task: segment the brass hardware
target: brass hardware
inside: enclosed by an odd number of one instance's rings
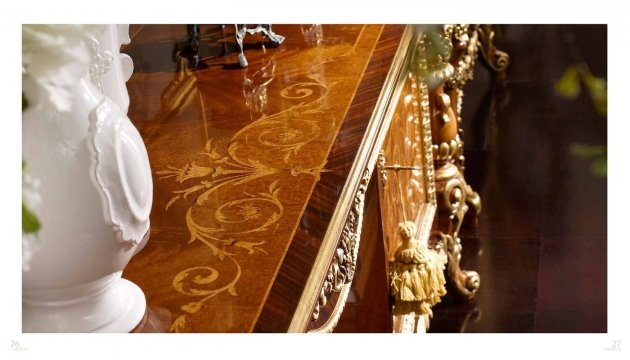
[[[387,166],[383,167],[383,169],[399,171],[397,170],[421,170],[422,168],[423,167],[413,166],[394,165],[390,165],[392,166]]]

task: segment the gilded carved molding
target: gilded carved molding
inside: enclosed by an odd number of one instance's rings
[[[332,261],[329,267],[316,304],[315,304],[311,318],[311,321],[317,321],[322,307],[326,306],[329,298],[333,292],[342,293],[341,298],[324,326],[316,330],[318,332],[332,332],[337,323],[345,305],[345,301],[355,272],[360,241],[365,199],[365,195],[371,176],[370,168],[366,168],[363,172],[361,180],[345,223]]]
[[[423,234],[422,238],[427,239],[429,232],[421,225],[421,221],[429,222],[429,229],[432,219],[421,219],[428,206],[435,207],[436,202],[431,133],[427,84],[423,81],[419,81],[413,71],[408,71],[402,91],[396,103],[391,125],[386,138],[380,151],[378,163],[380,183],[381,211],[383,222],[384,238],[386,242],[386,250],[389,260],[393,262],[393,253],[399,245],[399,241],[396,236],[398,223],[406,219],[415,219]],[[404,207],[400,207],[400,198],[404,198]]]
[[[476,31],[470,31],[471,27],[467,24],[444,25],[444,34],[450,40],[453,45],[453,52],[456,58],[456,63],[454,66],[454,75],[445,82],[446,88],[457,88],[461,89],[467,81],[472,80],[474,75],[474,69],[478,53],[478,35]]]
[[[419,88],[422,119],[423,148],[425,172],[424,171],[425,178],[425,182],[427,189],[427,201],[434,206],[436,205],[436,197],[435,178],[434,157],[432,149],[431,120],[430,112],[429,93],[428,85],[424,82],[420,82]]]
[[[401,91],[399,86],[401,75],[411,58],[411,45],[416,37],[412,26],[407,26],[380,95],[369,122],[363,140],[332,219],[323,241],[323,243],[307,282],[288,330],[290,332],[329,332],[333,330],[342,312],[354,276],[363,210],[364,197],[372,170],[377,161],[378,151],[384,139],[391,120],[391,98]],[[322,319],[322,306],[331,307],[330,298],[335,292],[338,296],[327,319]],[[338,266],[345,263],[345,268]],[[318,325],[325,320],[324,325]]]
[[[496,48],[494,44],[494,39],[495,33],[491,25],[484,24],[486,25],[477,25],[475,31],[479,38],[478,44],[478,48],[486,65],[491,69],[497,73],[501,73],[506,70],[509,64],[509,56],[507,53]]]
[[[450,68],[433,62],[448,59],[448,53],[441,53],[440,46],[444,45],[444,38],[422,34],[414,50],[414,57],[407,79],[407,85],[399,98],[396,112],[379,160],[381,183],[381,202],[384,236],[389,263],[390,292],[394,301],[392,310],[393,332],[426,332],[432,314],[431,307],[438,302],[446,292],[445,287],[444,268],[448,258],[439,244],[428,243],[437,204],[434,163],[435,155],[432,148],[430,87],[432,81],[444,82],[444,75],[453,76],[442,70]],[[428,37],[432,43],[433,52],[427,50]],[[423,184],[419,188],[416,184],[418,180]],[[428,69],[438,70],[438,75]],[[445,95],[446,102],[451,100]]]
[[[459,237],[460,228],[464,218],[469,209],[467,203],[478,204],[479,210],[481,206],[479,197],[465,181],[463,176],[454,164],[448,163],[439,170],[437,175],[438,199],[438,205],[443,217],[437,233],[437,242],[442,244],[448,257],[447,272],[449,276],[449,281],[456,291],[458,296],[467,299],[473,298],[480,286],[480,276],[474,271],[467,271],[460,268],[460,264],[462,249],[461,241]],[[445,222],[449,226],[444,226]]]
[[[434,269],[441,267],[439,259],[447,259],[446,271],[449,282],[454,283],[457,292],[467,298],[473,297],[480,285],[478,273],[460,270],[461,244],[458,233],[469,203],[479,212],[481,208],[480,198],[465,181],[462,172],[464,162],[462,133],[456,129],[455,137],[434,143],[431,132],[432,122],[460,124],[463,93],[460,88],[472,77],[478,50],[479,35],[476,27],[465,25],[443,26],[443,33],[422,33],[413,52],[411,67],[417,75],[416,93],[421,97],[415,99],[415,104],[420,106],[422,119],[412,120],[422,126],[422,138],[423,150],[423,162],[432,164],[423,171],[426,188],[426,202],[438,208],[434,224],[437,237],[427,242],[429,254],[435,255]],[[333,330],[343,309],[355,270],[365,189],[369,180],[369,166],[364,171],[360,187],[356,194],[341,236],[327,269],[324,281],[318,292],[309,320],[313,322],[321,319],[321,308],[327,305],[333,292],[339,294],[331,314],[323,326],[311,331],[320,332],[329,332]],[[412,306],[417,313],[398,299],[398,317],[394,316],[394,324],[399,331],[422,332],[430,314],[430,305],[436,302],[443,294],[438,275],[431,289],[423,289],[425,294],[434,290],[433,295],[429,295],[426,302],[416,299],[419,308]],[[407,261],[415,258],[401,254],[417,254],[418,246],[396,247],[398,258],[390,265],[403,273],[407,267],[419,268],[421,262]],[[378,158],[381,189],[388,187],[393,175],[387,173],[387,168],[406,165],[388,165],[385,155]],[[293,322],[290,331],[304,329],[297,320]],[[429,237],[419,233],[415,241],[421,241]],[[395,292],[399,296],[402,283],[398,282]],[[404,100],[410,104],[414,103],[414,98]],[[438,88],[440,98],[435,98]],[[434,217],[433,212],[425,219]],[[397,279],[395,272],[391,278]]]
[[[435,46],[435,39],[441,37],[452,44],[451,56],[442,58],[441,61],[448,61],[454,68],[453,74],[431,90],[435,106],[432,115],[433,126],[437,133],[434,137],[432,147],[435,163],[435,178],[438,210],[435,225],[435,236],[433,241],[443,246],[448,258],[447,272],[449,281],[458,296],[468,299],[473,297],[479,288],[480,280],[476,272],[462,270],[459,265],[461,258],[461,243],[458,234],[469,204],[479,213],[481,209],[481,202],[478,194],[467,184],[463,175],[464,157],[461,124],[461,114],[463,98],[463,85],[472,78],[478,51],[478,36],[477,27],[464,24],[444,25],[440,36],[427,37],[427,50]],[[425,68],[419,67],[420,73],[431,73],[431,66]]]
[[[399,224],[398,232],[401,242],[394,255],[395,260],[390,264],[390,278],[391,294],[395,301],[393,309],[394,317],[408,314],[433,316],[431,307],[440,301],[442,296],[446,294],[444,272],[444,267],[446,263],[446,256],[440,247],[429,249],[428,245],[416,237],[416,227],[414,222],[407,221]]]
[[[455,137],[457,138],[449,141],[445,141],[438,144],[432,145],[433,155],[436,160],[443,161],[452,160],[459,152],[459,145],[462,143],[459,140],[459,136]]]

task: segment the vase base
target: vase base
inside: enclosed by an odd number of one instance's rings
[[[137,285],[121,277],[121,271],[88,284],[66,289],[37,291],[23,291],[22,329],[23,333],[56,332],[129,332],[135,328],[143,318],[146,308],[146,299],[143,292]]]
[[[125,279],[120,279],[120,288],[126,293],[128,304],[124,304],[126,311],[120,314],[120,316],[113,321],[93,331],[93,332],[108,333],[129,333],[141,322],[146,310],[146,299],[144,294],[140,288],[135,284]]]

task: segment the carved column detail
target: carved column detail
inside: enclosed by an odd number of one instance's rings
[[[455,294],[465,299],[473,298],[479,288],[480,282],[479,276],[476,272],[461,270],[460,265],[462,247],[459,236],[459,231],[464,218],[469,208],[466,203],[471,193],[478,197],[465,180],[463,175],[453,163],[448,162],[436,171],[436,187],[438,195],[438,212],[434,226],[435,231],[434,236],[436,241],[442,244],[448,256],[447,273],[450,287],[455,290]]]
[[[465,160],[463,154],[463,133],[461,129],[461,110],[463,98],[463,85],[472,78],[477,54],[477,42],[478,34],[467,25],[444,25],[441,32],[427,33],[425,48],[426,63],[418,62],[418,71],[429,79],[436,79],[433,83],[429,81],[429,98],[431,106],[431,121],[435,175],[435,183],[437,194],[437,215],[435,220],[432,241],[443,245],[448,258],[447,273],[449,289],[454,291],[455,295],[467,299],[472,298],[478,290],[480,283],[479,275],[473,271],[464,271],[459,266],[462,249],[458,233],[470,204],[478,214],[481,209],[481,202],[479,197],[466,182],[463,173]],[[453,71],[443,71],[449,68]]]

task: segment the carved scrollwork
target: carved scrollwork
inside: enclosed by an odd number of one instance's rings
[[[480,286],[480,278],[477,272],[461,270],[460,265],[462,247],[460,239],[457,235],[451,235],[439,232],[438,235],[438,241],[444,244],[444,245],[448,259],[447,266],[447,272],[450,276],[448,282],[456,289],[458,294],[463,297],[469,299],[475,295]]]
[[[460,268],[460,264],[462,248],[459,236],[459,231],[464,218],[469,209],[468,204],[472,204],[478,214],[481,209],[481,203],[478,195],[466,182],[458,168],[453,163],[447,162],[437,171],[436,186],[438,190],[438,215],[437,242],[442,243],[448,257],[447,271],[449,283],[455,290],[457,295],[465,299],[473,298],[479,288],[480,282],[479,275],[473,271],[465,271]]]
[[[349,286],[354,277],[361,233],[365,195],[370,178],[370,171],[366,168],[364,171],[358,188],[341,234],[340,239],[329,268],[311,317],[311,321],[317,321],[320,313],[320,309],[328,304],[328,299],[333,292],[341,292],[345,286]],[[327,329],[331,331],[335,326],[341,313],[343,308],[341,308],[331,316],[330,325]]]
[[[443,243],[448,257],[447,273],[451,287],[457,295],[470,300],[479,288],[479,275],[472,271],[464,271],[460,269],[461,246],[458,234],[462,223],[470,204],[479,213],[481,209],[480,198],[465,181],[463,174],[464,159],[461,123],[461,115],[463,95],[463,85],[472,78],[481,36],[476,27],[463,24],[445,25],[442,30],[444,38],[451,43],[451,56],[446,58],[454,68],[452,75],[430,90],[434,106],[432,113],[432,120],[436,136],[432,145],[432,152],[435,163],[435,177],[438,211],[434,229],[438,237],[434,242]],[[429,40],[427,36],[427,54],[429,51]],[[426,71],[430,72],[427,59]]]
[[[470,31],[470,26],[466,24],[455,24],[453,25],[445,25],[444,28],[445,35],[450,39],[453,45],[453,50],[454,72],[452,77],[446,81],[445,85],[449,89],[462,89],[466,82],[473,79],[475,62],[476,62],[478,51],[478,35],[476,31]]]
[[[498,73],[504,72],[509,64],[509,55],[506,53],[496,48],[494,44],[494,38],[495,34],[491,25],[478,25],[476,29],[479,38],[478,45],[479,50],[485,63],[489,68]]]
[[[448,180],[444,188],[442,197],[444,208],[449,210],[452,215],[458,218],[463,218],[463,216],[468,209],[466,203],[466,185],[460,178],[455,177]]]

